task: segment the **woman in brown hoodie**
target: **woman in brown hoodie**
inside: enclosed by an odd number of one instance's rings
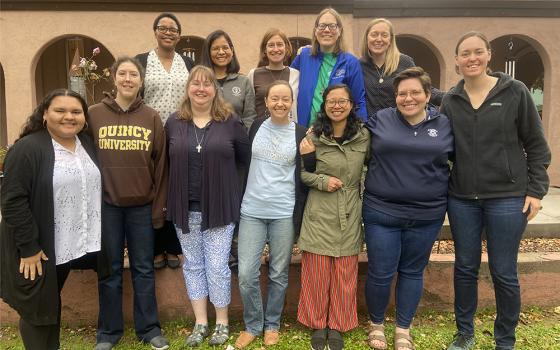
[[[134,295],[134,318],[136,334],[139,340],[151,344],[153,349],[168,349],[169,343],[162,335],[157,310],[153,262],[154,242],[154,229],[164,225],[167,184],[166,144],[164,130],[158,113],[146,105],[138,94],[143,82],[143,68],[137,60],[129,57],[122,57],[117,60],[111,70],[117,93],[115,98],[109,96],[89,109],[89,125],[96,143],[103,183],[103,198],[105,202],[102,225],[111,256],[111,276],[99,281],[99,299],[100,305],[96,350],[111,349],[123,336],[122,291],[123,254],[125,238],[128,247]]]

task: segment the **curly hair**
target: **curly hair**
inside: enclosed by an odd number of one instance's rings
[[[315,122],[313,125],[313,133],[318,137],[321,135],[332,138],[333,136],[333,128],[332,123],[325,110],[325,101],[329,93],[334,90],[339,89],[345,90],[352,105],[350,112],[347,118],[345,129],[342,138],[343,141],[352,138],[360,130],[361,122],[355,111],[354,100],[353,100],[350,88],[345,84],[335,84],[326,88],[323,94],[323,101]]]
[[[44,113],[48,110],[54,98],[61,96],[69,96],[77,99],[80,103],[82,107],[85,118],[88,119],[88,107],[86,102],[81,95],[74,91],[60,88],[62,89],[56,89],[50,92],[38,105],[33,112],[27,119],[21,130],[19,137],[16,141],[28,135],[44,129],[43,120]]]

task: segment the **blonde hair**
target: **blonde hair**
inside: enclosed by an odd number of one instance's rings
[[[270,28],[264,35],[261,42],[260,47],[259,58],[259,62],[257,66],[260,67],[265,66],[269,64],[269,60],[266,53],[267,45],[268,41],[273,37],[277,35],[280,36],[283,41],[285,46],[285,50],[284,65],[287,65],[290,61],[293,51],[292,46],[288,38],[285,33],[280,30],[276,28]]]
[[[363,60],[371,60],[372,58],[368,48],[368,36],[373,26],[379,23],[383,23],[387,25],[389,29],[389,32],[391,37],[390,44],[386,53],[385,59],[384,70],[384,75],[388,76],[392,74],[397,70],[400,58],[400,52],[397,46],[393,27],[392,23],[388,20],[384,18],[376,18],[368,23],[362,39],[362,52],[361,52]]]
[[[340,15],[336,10],[331,7],[327,7],[320,12],[316,18],[314,28],[313,27],[312,40],[311,55],[314,56],[318,55],[320,45],[316,37],[316,28],[319,23],[320,18],[324,15],[328,13],[334,16],[336,20],[338,28],[339,34],[338,38],[336,42],[333,50],[333,54],[336,55],[346,50],[343,38],[343,32],[342,19]]]
[[[211,68],[205,66],[197,65],[190,71],[186,86],[186,91],[184,99],[179,108],[178,119],[189,121],[193,119],[192,105],[188,93],[190,85],[195,78],[202,78],[211,82],[215,90],[215,95],[211,105],[210,114],[211,118],[215,121],[223,121],[229,118],[233,114],[233,109],[229,103],[225,102],[219,91],[219,88],[217,80]]]

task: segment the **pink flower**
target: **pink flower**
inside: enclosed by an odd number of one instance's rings
[[[100,53],[100,49],[101,48],[97,47],[95,48],[94,48],[92,53],[94,57],[95,56],[98,55]]]
[[[85,57],[84,59],[83,57],[80,59],[79,68],[83,68],[87,65],[87,61]]]

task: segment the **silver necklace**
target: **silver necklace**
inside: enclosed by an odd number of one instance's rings
[[[202,129],[203,129],[202,137],[199,142],[199,139],[197,133],[197,127],[195,123],[193,122],[194,129],[197,145],[195,148],[196,148],[198,153],[201,153],[202,146],[201,143],[203,142],[205,135],[207,123]]]
[[[383,72],[379,70],[379,66],[378,68],[376,64],[374,64],[375,67],[377,71],[379,76],[379,80],[378,81],[379,83],[383,83],[384,81],[383,76]]]

